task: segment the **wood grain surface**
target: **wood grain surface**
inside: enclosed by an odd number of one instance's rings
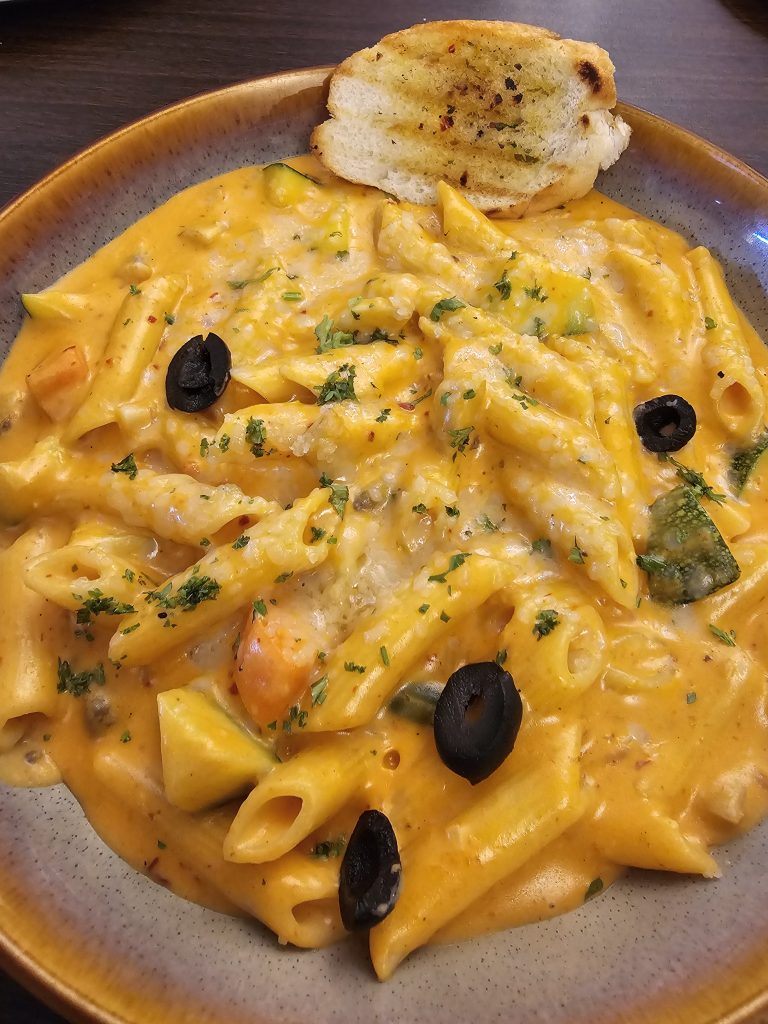
[[[189,96],[269,72],[333,62],[389,32],[429,18],[497,18],[545,25],[564,35],[595,41],[608,49],[616,65],[619,96],[697,132],[768,175],[768,3],[764,0],[438,0],[323,0],[322,4],[296,0],[89,0],[0,0],[0,207],[90,142],[153,110]],[[61,1024],[61,1019],[0,972],[0,1024]]]

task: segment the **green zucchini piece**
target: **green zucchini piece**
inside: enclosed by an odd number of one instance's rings
[[[768,428],[766,428],[755,444],[749,448],[737,451],[732,457],[730,469],[730,477],[734,491],[737,496],[741,494],[749,477],[763,453],[768,449]]]
[[[388,709],[401,717],[407,718],[417,724],[432,726],[434,718],[436,704],[443,688],[437,683],[421,682],[423,683],[410,683],[401,688],[389,703]]]
[[[646,554],[638,557],[637,564],[648,573],[650,595],[653,600],[663,603],[684,604],[699,600],[734,582],[740,576],[740,568],[714,523],[699,501],[693,488],[681,485],[657,499],[651,507],[651,525]]]
[[[263,171],[264,175],[265,190],[268,198],[273,204],[282,208],[295,205],[315,193],[315,188],[321,185],[319,181],[307,175],[284,163],[278,162],[266,166]]]

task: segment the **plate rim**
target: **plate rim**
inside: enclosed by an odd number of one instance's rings
[[[118,128],[77,151],[0,208],[0,231],[18,218],[22,221],[36,205],[44,203],[48,189],[117,144],[170,118],[193,112],[198,107],[204,108],[220,99],[242,98],[252,101],[254,90],[278,81],[287,85],[294,80],[315,88],[320,85],[326,88],[329,76],[335,70],[335,65],[315,65],[260,75],[217,89],[200,92],[156,109]],[[136,1020],[98,1004],[88,993],[79,990],[76,984],[58,975],[29,949],[13,939],[0,926],[0,967],[14,980],[51,1009],[77,1024],[136,1024]],[[672,138],[686,150],[694,151],[735,173],[759,196],[768,201],[768,178],[751,165],[700,135],[640,106],[619,101],[614,109],[637,127],[661,130],[666,138]],[[768,986],[712,1020],[711,1024],[759,1024],[757,1015],[768,1007]]]

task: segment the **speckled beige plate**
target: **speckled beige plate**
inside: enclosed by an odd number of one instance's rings
[[[60,787],[44,792],[0,790],[0,959],[4,966],[72,1020],[145,1024],[390,1024],[486,1022],[561,1024],[705,1024],[768,1019],[768,826],[720,851],[723,879],[711,882],[637,872],[571,915],[464,944],[419,951],[383,986],[374,980],[360,941],[318,953],[282,949],[260,925],[218,915],[182,901],[129,869],[95,837],[71,796]],[[124,129],[72,160],[0,214],[0,341],[7,352],[21,322],[17,293],[42,288],[180,188],[237,166],[297,154],[306,149],[309,131],[323,116],[325,68],[268,77],[194,99]],[[629,151],[598,183],[605,192],[712,249],[724,263],[731,291],[766,338],[768,332],[768,181],[699,138],[641,111],[627,107],[621,110],[635,130]]]

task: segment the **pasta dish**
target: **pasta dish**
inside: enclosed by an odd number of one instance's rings
[[[519,221],[487,218],[445,183],[436,208],[399,203],[376,189],[342,182],[309,157],[229,173],[181,192],[45,291],[22,296],[28,317],[1,373],[0,780],[19,787],[66,783],[99,833],[132,865],[186,898],[261,920],[284,944],[323,947],[353,929],[369,930],[372,964],[383,980],[416,948],[548,918],[593,899],[629,865],[717,878],[713,847],[754,826],[768,810],[767,645],[759,620],[768,594],[765,348],[728,296],[721,270],[707,250],[597,194]]]

